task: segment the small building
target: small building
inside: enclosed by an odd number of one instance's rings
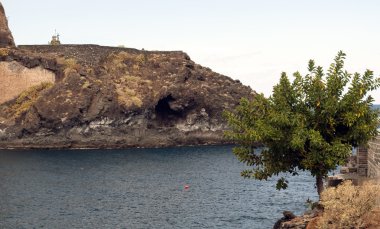
[[[51,41],[50,40],[49,45],[60,45],[61,43],[59,37],[60,36],[57,32],[54,36],[53,34]]]

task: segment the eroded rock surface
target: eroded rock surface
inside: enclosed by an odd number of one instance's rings
[[[19,95],[24,91],[31,87],[36,86],[44,82],[49,83],[55,83],[55,75],[52,71],[44,69],[40,66],[31,69],[26,67],[15,61],[11,62],[0,62],[0,92],[1,90],[0,104],[15,98]]]
[[[11,31],[9,30],[7,17],[6,17],[4,9],[2,4],[0,1],[0,47],[14,47],[15,45],[13,37]]]
[[[322,210],[318,208],[313,209],[315,210],[311,210],[307,211],[304,215],[300,216],[295,216],[292,212],[288,211],[284,211],[283,213],[284,217],[277,221],[273,228],[274,229],[316,229],[317,222],[319,218],[322,213]]]
[[[154,147],[180,145],[216,144],[224,143],[223,132],[226,128],[226,123],[222,116],[223,110],[234,108],[242,97],[253,98],[255,94],[253,90],[230,78],[216,73],[193,62],[185,52],[163,52],[99,46],[95,45],[63,45],[59,46],[19,46],[19,49],[9,49],[7,55],[0,56],[1,65],[11,65],[16,63],[30,69],[43,69],[55,75],[55,83],[32,88],[21,93],[22,95],[0,105],[0,148],[111,148],[134,147]]]

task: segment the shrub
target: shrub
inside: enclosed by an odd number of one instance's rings
[[[322,229],[330,229],[353,228],[359,228],[364,226],[364,216],[379,206],[380,194],[380,186],[373,183],[368,183],[361,186],[354,186],[351,181],[345,181],[343,184],[335,188],[329,188],[322,193],[321,198],[321,202],[324,208],[324,212],[320,220],[319,220],[317,228]]]
[[[145,55],[141,54],[140,54],[136,56],[136,61],[140,64],[141,64],[145,63],[146,59]]]
[[[69,59],[65,59],[65,67],[68,68],[74,69],[78,67],[78,63],[77,63],[76,59],[72,58],[67,58]]]
[[[73,72],[77,72],[80,68],[81,66],[78,64],[76,59],[74,58],[58,58],[58,63],[64,66],[64,72],[66,76],[70,73]]]

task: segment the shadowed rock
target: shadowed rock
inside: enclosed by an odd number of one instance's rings
[[[9,46],[14,47],[15,45],[13,37],[10,30],[9,31],[8,22],[5,13],[4,9],[1,2],[0,3],[0,47],[7,47]]]

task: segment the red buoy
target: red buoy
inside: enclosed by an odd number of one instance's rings
[[[191,187],[189,185],[185,185],[184,187],[185,189],[189,189]]]

